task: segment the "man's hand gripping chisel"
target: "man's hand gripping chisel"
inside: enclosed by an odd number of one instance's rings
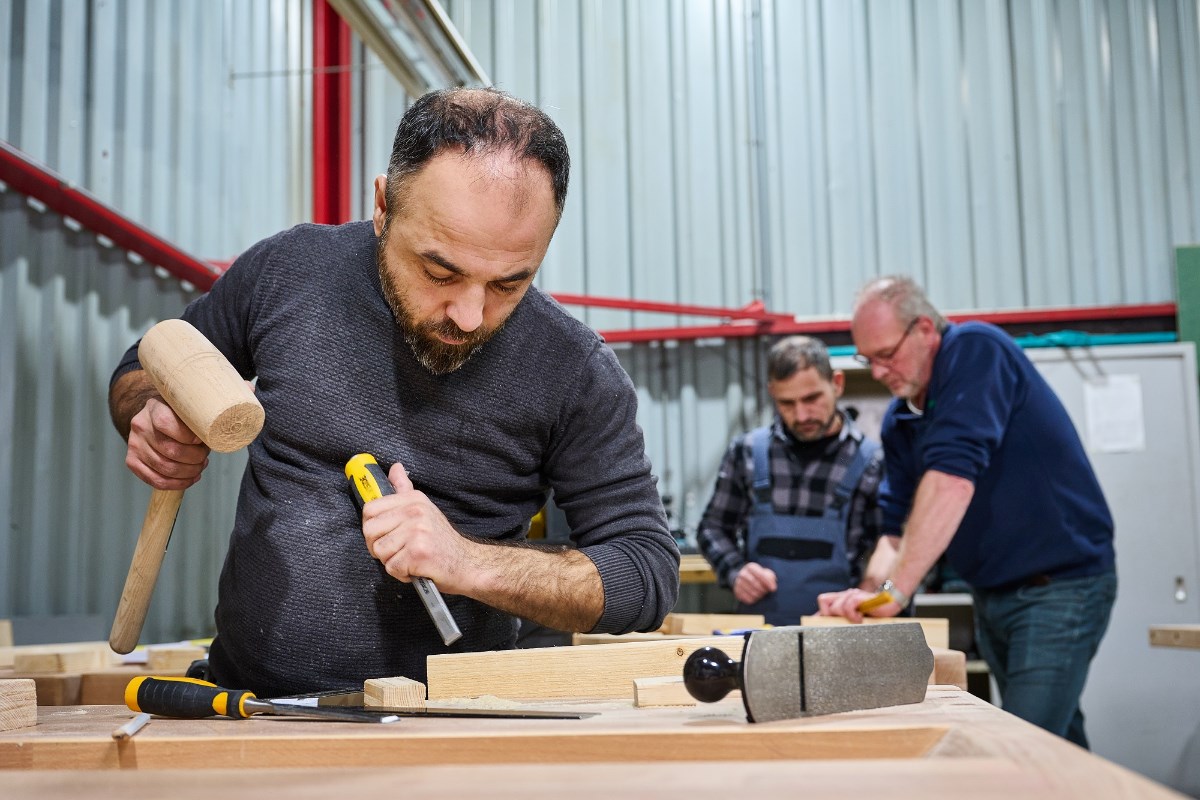
[[[361,512],[367,502],[395,492],[386,474],[373,456],[365,453],[360,453],[349,460],[345,467],[345,473],[350,485],[350,492]],[[425,577],[413,577],[413,584],[446,645],[450,645],[459,639],[462,635],[440,592],[432,580]]]

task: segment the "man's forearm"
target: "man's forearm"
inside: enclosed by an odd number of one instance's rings
[[[579,551],[570,549],[550,550],[528,545],[501,545],[479,541],[477,581],[470,594],[473,598],[493,607],[556,630],[582,632],[591,631],[601,618],[604,608],[604,589],[599,573],[592,560]]]
[[[132,418],[145,406],[148,399],[160,396],[158,391],[146,373],[139,368],[121,375],[113,384],[109,393],[109,407],[111,420],[122,438],[128,440]]]
[[[961,523],[973,496],[974,484],[969,480],[930,469],[925,473],[918,486],[902,540],[899,556],[891,577],[900,590],[911,596],[929,570],[946,550]]]

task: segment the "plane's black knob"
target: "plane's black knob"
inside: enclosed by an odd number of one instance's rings
[[[694,651],[686,660],[683,670],[684,684],[689,693],[699,701],[709,703],[719,701],[730,692],[741,688],[739,676],[739,664],[719,649],[707,646]]]

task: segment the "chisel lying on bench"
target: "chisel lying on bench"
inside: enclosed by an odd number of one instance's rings
[[[294,705],[258,699],[254,693],[247,690],[230,690],[205,681],[191,678],[138,676],[131,680],[125,691],[125,701],[130,710],[173,718],[196,719],[217,716],[243,719],[260,714],[316,718],[335,721],[390,723],[399,720],[398,714],[347,708],[320,708]]]
[[[191,678],[139,676],[130,681],[125,692],[126,705],[132,710],[166,717],[196,719],[217,716],[244,719],[259,714],[312,718],[336,721],[391,723],[402,717],[516,718],[543,719],[581,719],[596,715],[590,712],[564,712],[529,709],[479,709],[433,708],[407,709],[362,706],[363,692],[340,693],[335,703],[322,702],[319,706],[316,698],[263,700],[248,690],[234,690],[223,688],[209,682]]]

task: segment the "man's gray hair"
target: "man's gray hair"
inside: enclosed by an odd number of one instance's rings
[[[921,287],[911,277],[902,275],[892,275],[872,279],[859,290],[855,304],[855,310],[869,300],[877,299],[886,303],[892,308],[900,324],[907,324],[922,316],[930,318],[939,332],[944,332],[949,323],[931,302]]]
[[[821,378],[826,381],[832,381],[833,373],[826,347],[820,340],[806,336],[795,335],[784,338],[772,346],[768,354],[768,375],[770,380],[775,381],[787,380],[800,371],[810,368],[816,369]]]

